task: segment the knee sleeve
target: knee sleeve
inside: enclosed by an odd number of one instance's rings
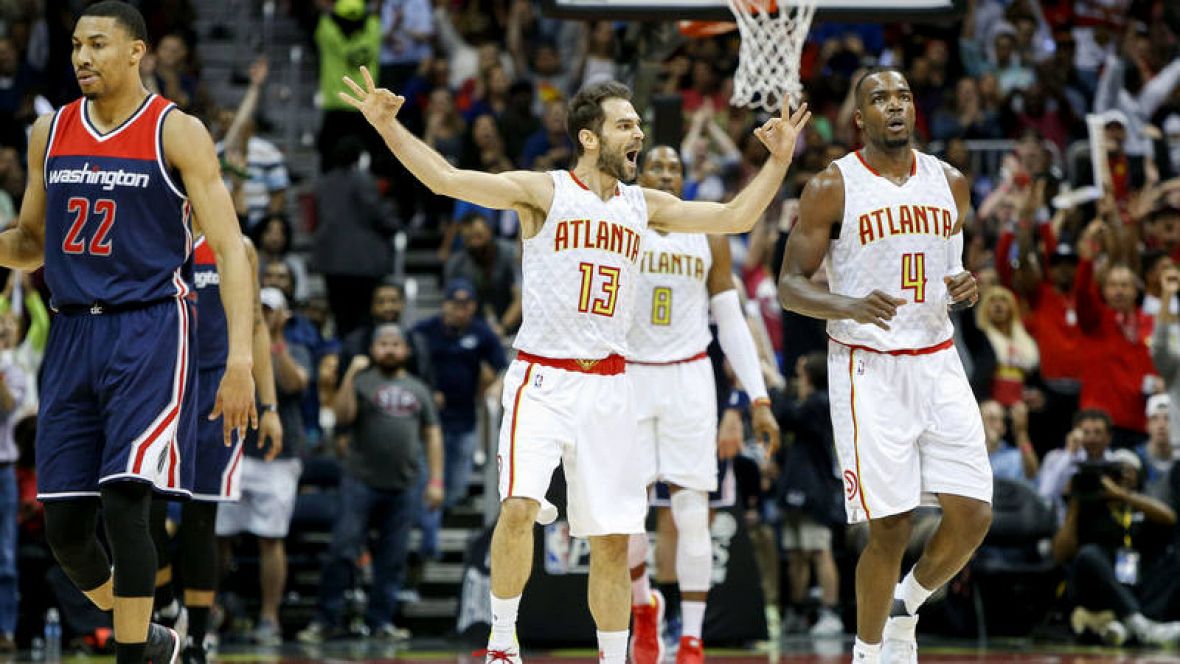
[[[99,504],[95,499],[85,499],[45,502],[44,509],[46,538],[56,559],[72,582],[82,591],[90,591],[102,585],[111,577],[110,562],[98,539],[96,530]]]
[[[181,532],[182,570],[184,584],[187,589],[213,591],[216,586],[217,562],[217,545],[215,535],[215,524],[217,509],[217,503],[195,501],[191,501],[183,505]]]
[[[682,591],[693,592],[707,591],[709,589],[712,569],[712,544],[709,529],[708,497],[704,492],[686,489],[680,489],[671,498],[671,511],[678,533],[676,560],[677,577]]]
[[[649,545],[648,538],[646,533],[630,534],[628,545],[628,565],[629,569],[635,569],[646,562]]]
[[[114,594],[119,597],[152,597],[155,591],[156,553],[150,533],[149,517],[152,495],[151,486],[136,482],[115,482],[102,487],[101,494],[106,533],[114,561]]]
[[[149,518],[150,526],[150,532],[155,549],[157,560],[157,569],[162,569],[172,564],[171,547],[171,539],[167,531],[168,501],[161,497],[156,496],[152,499]]]

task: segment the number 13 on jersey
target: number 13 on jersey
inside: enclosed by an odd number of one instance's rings
[[[621,273],[620,268],[583,262],[578,265],[581,272],[581,286],[578,307],[578,311],[582,313],[591,313],[608,317],[613,317],[615,311],[619,286],[618,280]],[[599,289],[603,296],[592,298],[596,273],[602,280]]]

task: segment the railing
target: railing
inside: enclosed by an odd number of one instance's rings
[[[1017,144],[1017,140],[1007,139],[970,139],[965,142],[970,155],[972,172],[993,175],[998,174],[1004,156],[1014,150]],[[1059,173],[1065,173],[1070,164],[1063,163],[1061,151],[1054,142],[1047,140],[1042,140],[1042,144],[1049,154],[1051,164]],[[945,152],[946,143],[942,141],[932,141],[928,146],[928,152],[942,156]],[[1071,145],[1070,150],[1075,147]]]

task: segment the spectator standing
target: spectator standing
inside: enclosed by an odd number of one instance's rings
[[[334,146],[330,170],[316,182],[316,201],[319,223],[314,238],[313,265],[325,278],[330,306],[336,322],[338,336],[346,336],[359,325],[378,281],[393,270],[392,236],[397,227],[397,219],[382,202],[374,178],[357,167],[362,147],[361,143],[353,138],[344,138]]]
[[[464,278],[474,285],[476,297],[479,303],[479,313],[499,335],[510,333],[519,326],[521,319],[520,269],[515,244],[507,240],[495,238],[487,218],[476,212],[470,212],[460,220],[460,232],[463,243],[463,250],[455,253],[448,260],[444,269],[444,276],[448,283],[457,278]]]
[[[1180,341],[1176,313],[1168,306],[1161,306],[1156,320],[1151,349],[1151,356],[1156,368],[1163,379],[1168,397],[1168,420],[1180,423]],[[1161,301],[1170,303],[1180,290],[1180,271],[1172,268],[1164,271],[1161,277]],[[1169,428],[1170,447],[1174,450],[1180,449],[1180,426]],[[1152,416],[1153,410],[1149,399],[1148,416]],[[1147,471],[1150,476],[1150,465]]]
[[[395,324],[405,328],[409,326],[402,319],[406,304],[404,288],[399,282],[387,277],[374,289],[369,307],[369,318],[343,339],[339,366],[339,376],[342,380],[343,373],[351,363],[353,357],[365,354],[372,343],[375,328],[385,324]],[[407,371],[429,385],[433,383],[433,373],[430,366],[429,355],[424,342],[418,334],[410,334],[408,340],[411,346],[410,357],[406,365]]]
[[[401,91],[405,83],[417,71],[419,63],[432,57],[433,51],[431,41],[435,33],[430,0],[385,0],[381,5],[380,17],[382,38],[379,56],[379,78],[381,85],[395,91]]]
[[[216,534],[221,540],[224,561],[232,557],[232,544],[228,538],[247,533],[258,538],[261,592],[260,616],[253,635],[254,642],[267,646],[280,645],[282,638],[278,613],[287,576],[287,562],[284,541],[288,533],[302,467],[301,456],[305,438],[301,398],[310,381],[312,358],[306,347],[290,342],[284,332],[285,325],[291,314],[282,292],[273,287],[263,287],[260,293],[261,303],[272,341],[271,351],[278,397],[276,406],[283,428],[282,450],[273,461],[263,461],[270,448],[258,449],[256,430],[248,430],[243,449],[240,501],[223,503],[219,508],[216,523]]]
[[[1145,431],[1145,398],[1153,389],[1152,378],[1155,372],[1146,342],[1151,334],[1151,318],[1142,312],[1136,304],[1138,292],[1135,275],[1128,266],[1117,264],[1108,268],[1100,283],[1095,271],[1095,260],[1103,237],[1110,233],[1104,222],[1095,219],[1087,228],[1077,246],[1081,257],[1076,276],[1077,308],[1078,322],[1084,336],[1087,361],[1082,364],[1082,388],[1079,407],[1104,409],[1112,418],[1115,447],[1130,447],[1137,444]]]
[[[393,625],[397,593],[405,565],[413,511],[418,504],[419,460],[425,454],[429,467],[424,495],[426,504],[436,509],[443,501],[443,447],[438,415],[429,388],[405,370],[410,348],[400,327],[386,323],[376,329],[369,355],[354,356],[337,393],[334,408],[338,423],[352,425],[352,436],[345,455],[344,471],[340,485],[340,504],[333,532],[333,540],[321,577],[321,590],[316,619],[298,635],[301,642],[316,643],[340,631],[339,621],[344,607],[344,595],[354,563],[365,547],[371,526],[377,530],[376,545],[372,547],[374,579],[366,619],[372,634],[386,640],[407,640],[410,633]]]
[[[508,365],[500,338],[477,316],[477,300],[474,285],[465,278],[455,278],[448,282],[440,314],[422,321],[413,327],[416,335],[424,341],[435,376],[434,392],[436,401],[440,404],[440,420],[445,444],[445,507],[450,507],[465,496],[472,466],[472,458],[477,444],[479,400],[489,383],[498,382],[498,377]],[[496,376],[496,381],[488,381],[488,375]]]
[[[794,434],[794,444],[785,448],[781,461],[780,495],[785,509],[782,544],[787,553],[790,588],[786,625],[788,631],[802,631],[806,612],[805,601],[811,586],[811,570],[814,565],[822,602],[817,621],[810,629],[812,636],[829,636],[842,634],[844,626],[838,612],[839,590],[839,575],[832,553],[832,528],[842,520],[841,485],[837,475],[828,393],[826,353],[813,352],[799,358],[796,364],[796,395],[793,401],[780,399],[775,408],[782,432]]]
[[[341,100],[338,93],[347,90],[341,80],[345,75],[360,81],[360,66],[364,65],[371,71],[377,71],[380,47],[382,42],[382,26],[378,17],[367,12],[364,0],[336,0],[331,12],[322,14],[315,30],[315,40],[320,55],[319,78],[323,117],[317,146],[321,157],[321,172],[328,171],[334,148],[344,136],[357,136],[373,155],[382,150],[380,139],[370,128],[360,113]]]
[[[33,376],[21,368],[15,349],[20,342],[20,324],[12,310],[0,314],[0,653],[12,653],[16,648],[14,639],[18,615],[17,551],[18,537],[18,486],[14,467],[20,456],[15,437],[16,425],[24,412],[32,392]]]
[[[245,146],[245,177],[240,178],[240,182],[231,182],[242,189],[241,199],[245,209],[238,212],[245,218],[245,227],[248,232],[255,227],[270,214],[280,214],[285,211],[290,180],[285,156],[274,143],[255,134],[256,124],[252,113],[240,121],[234,137],[238,146]],[[251,66],[251,88],[260,89],[267,75],[267,65],[262,61]],[[217,146],[219,156],[226,157],[227,146],[220,142]]]

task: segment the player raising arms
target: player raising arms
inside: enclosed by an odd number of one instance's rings
[[[36,446],[38,497],[45,502],[46,536],[58,562],[74,584],[102,610],[113,610],[117,664],[173,662],[181,644],[173,631],[150,623],[156,562],[147,522],[152,488],[186,495],[192,474],[190,447],[195,419],[195,329],[190,302],[192,237],[189,226],[190,210],[200,215],[220,270],[229,336],[228,355],[212,418],[224,414],[223,441],[229,445],[231,431],[256,423],[251,353],[251,279],[230,198],[222,183],[213,143],[203,125],[142,86],[138,64],[147,51],[145,19],[132,5],[113,0],[88,5],[74,27],[72,61],[83,98],[37,120],[30,137],[28,181],[17,227],[0,234],[0,265],[28,270],[44,264],[53,306],[60,314],[52,325],[45,354]],[[113,560],[113,569],[95,533],[100,503]]]
[[[856,570],[857,630],[853,662],[916,662],[916,611],[927,597],[962,569],[986,534],[991,518],[992,475],[986,449],[981,417],[952,340],[953,329],[947,310],[953,304],[973,304],[977,298],[975,279],[962,268],[962,226],[969,213],[969,182],[957,169],[909,147],[915,119],[913,95],[904,76],[893,68],[873,69],[856,82],[856,122],[865,137],[865,147],[838,160],[810,181],[801,196],[799,222],[789,236],[778,291],[784,308],[829,321],[829,385],[833,427],[846,490],[846,510],[849,522],[868,521],[870,536]],[[897,584],[903,553],[910,538],[912,513],[923,491],[937,494],[944,515],[916,566]],[[809,279],[827,258],[830,291]]]
[[[518,211],[523,245],[523,322],[514,344],[519,352],[504,378],[504,414],[498,456],[501,509],[491,544],[491,595],[493,622],[486,660],[519,663],[515,631],[517,608],[532,565],[534,520],[545,524],[556,518],[556,509],[544,500],[553,470],[561,462],[567,478],[570,534],[590,539],[589,606],[598,629],[599,659],[608,664],[624,664],[627,648],[630,598],[627,559],[628,535],[643,532],[647,505],[643,471],[633,460],[636,426],[632,389],[624,373],[641,235],[649,227],[667,231],[731,233],[748,231],[776,194],[789,166],[797,136],[809,117],[805,105],[790,116],[772,118],[754,132],[771,153],[758,175],[728,204],[685,202],[666,192],[623,184],[635,177],[644,135],[627,86],[611,81],[583,88],[570,102],[568,127],[578,158],[572,171],[486,173],[455,168],[395,120],[405,99],[375,85],[364,67],[365,86],[344,78],[353,93],[340,96],[363,113],[398,159],[433,192],[491,208]]]

